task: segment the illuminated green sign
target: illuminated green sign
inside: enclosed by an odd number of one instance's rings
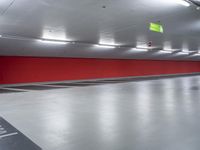
[[[157,23],[150,23],[150,31],[162,33],[164,32],[163,29],[162,25]]]

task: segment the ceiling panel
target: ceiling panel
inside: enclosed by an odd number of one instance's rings
[[[0,14],[3,15],[12,4],[14,1],[15,0],[1,0],[0,3]]]
[[[133,56],[119,48],[115,49],[110,52],[109,49],[100,51],[95,48],[88,48],[88,46],[82,45],[79,43],[88,43],[95,44],[99,43],[123,45],[128,46],[136,46],[138,42],[147,44],[150,40],[153,44],[153,46],[164,47],[168,43],[172,49],[181,49],[185,47],[190,50],[199,50],[200,36],[199,38],[200,28],[200,12],[194,4],[189,7],[185,7],[172,2],[172,0],[116,0],[85,0],[83,1],[77,0],[18,0],[14,1],[10,0],[2,0],[0,3],[0,11],[7,9],[5,13],[0,18],[0,33],[7,38],[0,38],[1,49],[0,54],[3,55],[27,55],[73,57],[89,57],[130,58],[134,58],[139,55]],[[35,39],[68,40],[77,42],[76,46],[63,46],[39,44]],[[150,22],[160,22],[164,28],[164,34],[151,32],[148,28]],[[144,54],[140,57],[148,58],[157,57],[160,59],[173,58],[177,56],[166,56],[148,53]],[[13,4],[9,7],[8,7],[11,3]],[[15,38],[8,38],[15,36]],[[29,40],[23,40],[24,38]]]

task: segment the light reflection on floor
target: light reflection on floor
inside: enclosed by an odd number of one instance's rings
[[[0,114],[16,127],[29,137],[45,150],[81,150],[133,150],[188,150],[199,150],[200,144],[200,136],[199,132],[200,128],[200,76],[184,77],[155,80],[149,80],[137,82],[130,82],[115,84],[109,84],[94,86],[65,89],[59,89],[43,91],[36,91],[24,93],[5,94],[1,94],[0,103]]]

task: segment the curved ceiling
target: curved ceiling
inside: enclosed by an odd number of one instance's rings
[[[71,57],[87,57],[110,58],[130,58],[169,59],[200,60],[200,54],[193,54],[200,50],[200,11],[197,6],[192,4],[188,7],[179,4],[175,2],[177,0],[89,0],[82,1],[78,0],[0,0],[0,33],[2,36],[0,40],[1,49],[0,55],[40,56]],[[164,26],[164,34],[149,31],[149,22],[158,22]],[[148,42],[152,42],[152,50],[138,49],[134,48],[138,46],[148,47]],[[49,39],[55,42],[74,41],[70,43],[52,43],[41,41],[41,39]],[[164,49],[171,50],[179,50],[173,53],[167,51],[159,51]],[[183,50],[186,51],[191,51],[191,53],[185,52],[179,52]],[[118,47],[105,47],[109,45]],[[104,48],[99,45],[95,44],[103,44]]]

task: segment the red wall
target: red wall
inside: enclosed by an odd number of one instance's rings
[[[53,81],[85,79],[104,78],[115,77],[138,76],[152,75],[171,74],[187,73],[200,72],[200,62],[184,61],[172,61],[150,60],[133,60],[111,59],[95,59],[73,58],[51,58],[29,57],[8,57],[0,56],[0,84],[6,84],[21,83],[32,82]]]

